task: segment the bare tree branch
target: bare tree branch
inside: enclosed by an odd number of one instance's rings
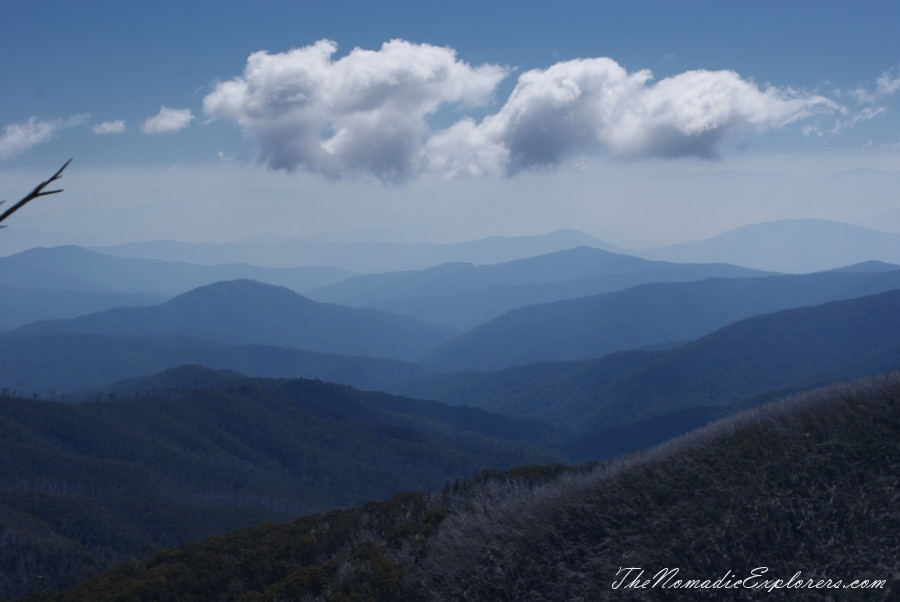
[[[61,178],[63,170],[71,163],[72,159],[69,159],[51,178],[41,183],[30,193],[7,210],[0,215],[0,222],[2,222],[13,213],[30,201],[41,196],[45,196],[62,192],[62,189],[46,191],[42,190],[49,184]],[[5,225],[0,225],[0,228],[5,227]],[[0,201],[1,205],[4,201]]]

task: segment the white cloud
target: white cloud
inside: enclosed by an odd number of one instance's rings
[[[11,124],[4,126],[2,135],[0,135],[0,158],[9,158],[19,154],[36,145],[51,139],[59,126],[59,122],[51,121],[42,121],[33,117],[28,119],[25,123]]]
[[[505,172],[510,156],[510,151],[502,142],[493,138],[485,128],[481,127],[471,118],[464,118],[445,130],[433,135],[424,148],[425,166],[429,171],[449,177],[460,175],[475,176],[499,174]]]
[[[81,124],[88,118],[84,115],[76,115],[66,120],[59,120],[45,121],[32,117],[23,123],[11,124],[4,126],[0,138],[0,158],[5,159],[18,155],[36,145],[51,140],[60,129]]]
[[[860,87],[850,93],[859,103],[873,103],[879,101],[900,91],[900,65],[899,65],[882,73],[876,81],[874,90],[870,90]]]
[[[252,53],[242,76],[218,84],[204,100],[204,111],[212,117],[233,120],[259,144],[261,156],[271,167],[290,171],[300,167],[335,178],[354,172],[374,175],[386,181],[402,181],[419,170],[420,150],[429,132],[425,119],[447,104],[483,105],[507,71],[496,65],[473,67],[457,59],[452,49],[395,40],[385,43],[377,52],[357,48],[338,60],[331,58],[337,48],[335,43],[324,39],[312,45],[278,54]]]
[[[900,90],[900,67],[895,67],[894,69],[884,72],[877,81],[876,86],[876,97],[883,97],[891,95]]]
[[[312,45],[280,54],[255,53],[250,56],[242,76],[217,84],[204,101],[204,111],[211,117],[235,121],[259,146],[261,157],[270,167],[289,171],[300,168],[338,178],[351,173],[372,174],[386,181],[403,181],[423,171],[452,175],[512,174],[525,169],[554,166],[574,156],[599,154],[624,159],[695,156],[709,158],[717,156],[726,142],[746,133],[778,129],[818,114],[845,110],[827,98],[783,88],[761,87],[730,71],[689,71],[654,83],[648,70],[629,73],[610,58],[578,59],[523,73],[502,108],[478,121],[466,116],[442,131],[432,132],[426,120],[446,104],[485,104],[508,70],[495,65],[471,66],[458,60],[452,49],[394,40],[373,51],[357,49],[335,61],[336,44],[325,39]]]
[[[124,120],[116,120],[114,121],[106,121],[94,126],[91,130],[96,134],[118,134],[126,131],[126,126]]]
[[[153,134],[177,132],[187,127],[194,118],[190,109],[174,109],[163,105],[157,115],[147,118],[141,126],[141,130],[147,134]]]
[[[829,99],[771,87],[762,89],[731,71],[689,71],[651,84],[652,74],[645,70],[630,74],[608,57],[560,62],[545,70],[534,70],[523,73],[505,105],[495,114],[487,116],[480,124],[457,125],[436,135],[430,142],[431,164],[471,173],[497,170],[497,158],[505,152],[507,156],[501,172],[512,173],[528,168],[557,165],[571,156],[601,154],[622,158],[677,157],[691,156],[709,158],[717,156],[724,142],[745,132],[778,129],[822,111],[835,111],[840,108]],[[480,160],[487,153],[488,161]]]
[[[828,133],[834,135],[856,127],[859,123],[873,119],[882,115],[887,111],[884,107],[865,107],[853,112],[847,111],[843,117],[837,119],[834,125]],[[819,129],[814,127],[808,127],[803,130],[809,134],[813,134],[822,135],[823,132]]]

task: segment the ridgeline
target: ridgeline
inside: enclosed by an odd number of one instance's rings
[[[900,503],[900,373],[892,374],[820,390],[744,412],[654,448],[608,464],[567,469],[559,466],[484,473],[477,479],[456,483],[435,494],[407,493],[359,508],[308,516],[284,525],[265,524],[160,553],[144,561],[127,563],[64,592],[33,595],[28,601],[181,600],[328,600],[332,601],[505,600],[665,600],[677,594],[685,599],[798,600],[846,599],[850,586],[865,586],[856,599],[894,601],[900,593]],[[673,578],[654,580],[665,568]],[[726,591],[713,587],[727,582],[733,586]],[[676,582],[692,591],[673,591]]]

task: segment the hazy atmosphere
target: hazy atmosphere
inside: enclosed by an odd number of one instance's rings
[[[900,6],[891,2],[690,2],[301,3],[177,2],[131,3],[4,2],[0,9],[3,84],[0,95],[0,197],[12,202],[72,157],[64,182],[65,194],[35,203],[17,214],[0,241],[0,253],[7,254],[38,244],[100,245],[165,239],[194,242],[223,242],[261,235],[331,240],[454,242],[494,235],[534,235],[571,227],[626,249],[643,249],[710,237],[750,223],[814,217],[900,233],[900,54],[895,38]]]
[[[900,496],[900,2],[758,1],[472,2],[0,1],[0,545],[0,602],[375,601],[846,599],[834,590],[867,589],[866,601],[900,601]]]

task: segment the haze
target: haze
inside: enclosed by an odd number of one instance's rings
[[[900,21],[900,7],[893,3],[690,3],[567,3],[563,8],[532,2],[445,5],[344,3],[312,7],[276,1],[259,8],[232,3],[159,3],[141,7],[89,2],[77,6],[38,1],[0,6],[0,21],[11,25],[1,41],[5,85],[0,92],[0,195],[12,202],[72,157],[64,182],[65,194],[20,211],[0,239],[0,253],[9,254],[34,245],[101,245],[154,240],[222,242],[260,236],[349,241],[453,242],[495,235],[535,235],[572,227],[624,249],[645,249],[711,237],[740,226],[784,219],[824,219],[900,233],[896,191],[900,182],[900,59],[892,25]]]

